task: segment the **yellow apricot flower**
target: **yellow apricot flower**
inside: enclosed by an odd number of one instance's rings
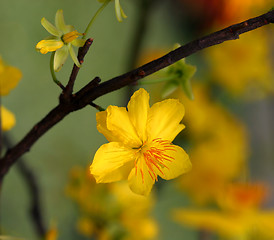
[[[221,208],[220,210],[208,210],[182,209],[175,211],[174,215],[175,219],[182,223],[196,228],[203,229],[215,232],[222,236],[228,237],[232,239],[246,240],[253,239],[258,239],[262,240],[267,239],[273,239],[274,235],[274,210],[261,210],[259,207],[265,195],[264,190],[264,186],[256,184],[234,184],[229,186],[223,193],[219,200]]]
[[[42,17],[41,23],[44,28],[51,34],[51,36],[37,43],[36,48],[39,51],[43,54],[45,54],[48,52],[55,52],[54,59],[54,71],[59,71],[63,65],[67,58],[69,53],[76,66],[80,67],[80,64],[76,55],[73,49],[73,46],[80,47],[84,46],[85,40],[77,38],[83,34],[76,31],[73,26],[65,24],[63,13],[63,9],[59,9],[56,13],[55,20],[55,25],[57,26],[52,25],[49,21]]]
[[[186,127],[180,123],[184,115],[184,107],[177,99],[168,99],[155,104],[151,108],[149,105],[149,95],[145,90],[141,88],[133,94],[126,108],[124,107],[109,106],[106,111],[100,112],[96,115],[98,131],[102,133],[107,139],[109,143],[103,145],[97,150],[90,168],[91,173],[95,178],[98,183],[105,183],[128,179],[129,186],[133,192],[143,195],[148,195],[153,185],[159,176],[167,180],[175,178],[191,169],[191,163],[187,154],[181,147],[171,144],[175,137]]]
[[[123,18],[127,18],[127,17],[122,8],[120,4],[120,0],[115,0],[115,9],[116,17],[119,22],[123,22],[122,21]],[[108,1],[113,1],[111,0],[97,0],[102,3],[103,3],[107,1],[110,2]]]

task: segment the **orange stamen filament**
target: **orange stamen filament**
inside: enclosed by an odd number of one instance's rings
[[[157,138],[152,141],[153,146],[144,151],[143,154],[145,161],[146,164],[148,168],[148,172],[153,181],[158,181],[157,174],[155,171],[156,169],[163,175],[164,175],[163,168],[167,168],[168,170],[168,167],[165,162],[171,162],[175,159],[173,157],[169,156],[167,152],[170,151],[175,151],[175,149],[173,145],[168,141],[160,139],[161,138]],[[142,169],[140,167],[140,171],[143,183],[144,183],[144,174]],[[140,152],[146,145],[146,141],[142,146],[137,152]],[[137,176],[137,162],[135,162],[135,173]]]

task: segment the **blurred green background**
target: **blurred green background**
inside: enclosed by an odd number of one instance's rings
[[[71,24],[80,32],[84,31],[87,24],[100,5],[96,0],[80,0],[76,1],[68,0],[14,0],[6,1],[0,0],[0,54],[5,62],[20,69],[23,73],[23,77],[17,88],[13,90],[9,96],[2,98],[3,104],[15,114],[17,122],[15,127],[8,133],[15,142],[19,141],[31,128],[53,108],[57,105],[60,89],[52,82],[49,70],[49,64],[50,54],[43,55],[35,51],[36,43],[49,35],[40,24],[41,17],[46,17],[50,22],[54,22],[54,17],[57,9],[63,9],[66,23]],[[45,134],[23,157],[36,176],[41,193],[42,212],[46,225],[56,224],[59,234],[59,239],[85,239],[80,236],[75,229],[77,214],[75,206],[65,193],[65,187],[68,181],[68,175],[71,168],[76,165],[89,166],[95,152],[106,141],[103,135],[97,132],[95,118],[96,110],[91,107],[87,107],[82,110],[71,114]],[[104,81],[127,71],[136,24],[139,15],[138,0],[121,0],[121,4],[129,18],[120,23],[116,20],[113,3],[108,6],[95,22],[89,34],[94,41],[77,78],[75,89],[80,89],[97,75]],[[0,226],[5,234],[26,239],[39,239],[34,231],[29,214],[30,198],[26,185],[15,164],[6,176],[1,192],[0,209]],[[173,44],[177,42],[183,43],[195,37],[203,35],[206,31],[194,32],[189,31],[190,25],[184,22],[179,22],[178,13],[171,6],[173,1],[160,1],[154,4],[153,11],[150,12],[147,32],[144,37],[143,48],[162,49],[172,48]],[[190,240],[195,238],[196,233],[172,222],[169,216],[169,209],[184,205],[185,199],[183,195],[177,195],[173,185],[164,184],[159,195],[153,213],[159,224],[159,239],[186,239]],[[240,112],[244,109],[246,113],[243,117],[252,128],[258,124],[264,127],[264,121],[273,121],[273,97],[269,99],[240,106],[234,110]],[[253,164],[258,171],[258,178],[263,176],[270,181],[274,181],[272,175],[273,164],[273,149],[268,145],[266,150],[258,147],[258,141],[254,141],[252,145],[259,148],[259,156],[266,159],[263,165],[257,161]],[[106,107],[110,104],[120,106],[124,105],[127,98],[127,89],[121,89],[96,100],[97,104]],[[259,132],[253,131],[250,135],[256,138],[260,137],[269,144],[273,145],[274,128],[265,130],[261,128]],[[58,78],[65,85],[72,67],[72,60],[68,59],[60,73],[56,73]],[[188,61],[197,64],[197,54]],[[258,115],[263,115],[265,110],[268,116],[259,119]]]

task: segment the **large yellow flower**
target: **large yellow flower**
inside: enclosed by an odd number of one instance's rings
[[[191,164],[188,156],[183,149],[178,146],[172,144],[172,142],[179,132],[184,129],[184,125],[180,123],[184,115],[184,107],[178,100],[172,99],[165,100],[155,104],[150,108],[149,103],[149,94],[143,89],[139,89],[132,96],[128,104],[127,109],[123,107],[109,106],[106,111],[97,113],[97,129],[111,142],[101,146],[97,151],[90,169],[95,178],[98,183],[105,183],[128,179],[129,185],[132,191],[138,194],[144,195],[148,195],[158,176],[167,180],[175,178],[191,169]]]

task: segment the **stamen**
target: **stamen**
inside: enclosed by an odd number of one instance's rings
[[[80,33],[75,30],[74,31],[67,33],[62,36],[62,39],[64,43],[69,43],[73,41],[75,39],[82,35],[84,35]]]
[[[171,162],[175,159],[166,153],[168,152],[166,151],[175,151],[175,147],[168,141],[166,140],[162,140],[161,138],[157,138],[152,141],[152,143],[153,147],[151,147],[143,153],[146,164],[148,168],[149,174],[152,179],[153,180],[158,181],[157,175],[155,171],[156,167],[160,173],[164,175],[163,168],[167,168],[168,170],[167,164],[166,166],[165,161]]]

